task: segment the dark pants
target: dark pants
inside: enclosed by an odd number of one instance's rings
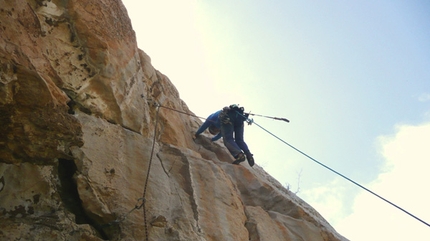
[[[221,127],[221,131],[224,143],[227,148],[230,152],[232,156],[236,158],[239,153],[241,153],[241,149],[242,150],[246,153],[245,154],[249,153],[249,150],[247,145],[244,140],[244,127],[243,120],[240,125],[231,123],[227,124],[222,124]]]

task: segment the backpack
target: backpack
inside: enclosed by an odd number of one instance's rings
[[[244,113],[244,107],[239,107],[238,105],[234,104],[229,106],[229,110],[230,116],[235,120],[233,121],[237,124],[240,124],[247,119],[249,115],[248,113]]]

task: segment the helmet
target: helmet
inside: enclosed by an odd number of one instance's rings
[[[220,131],[220,129],[213,125],[210,125],[209,128],[209,132],[213,135],[215,135],[219,133]]]
[[[231,109],[238,108],[238,105],[237,104],[233,104],[228,107]]]

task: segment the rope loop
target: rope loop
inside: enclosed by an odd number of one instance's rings
[[[143,198],[140,198],[136,201],[138,201],[135,206],[135,209],[139,209],[143,207],[146,201],[145,198],[141,197]],[[138,206],[139,202],[141,202],[140,205],[139,204]]]

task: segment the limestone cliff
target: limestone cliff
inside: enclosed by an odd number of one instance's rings
[[[257,165],[251,168],[247,165],[235,166],[229,164],[232,160],[222,143],[212,143],[205,134],[193,142],[191,135],[201,123],[199,119],[181,112],[192,114],[169,79],[153,67],[148,56],[137,48],[135,36],[125,8],[120,0],[0,0],[0,240],[236,240],[332,240],[345,240],[310,206],[284,188]]]

